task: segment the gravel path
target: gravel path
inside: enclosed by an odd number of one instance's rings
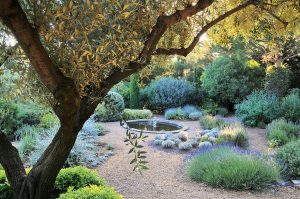
[[[236,199],[240,199],[247,198],[251,199],[260,198],[279,198],[300,199],[300,190],[295,188],[279,188],[279,190],[272,190],[262,193],[240,192],[230,191],[208,187],[204,184],[194,182],[185,175],[183,160],[185,156],[182,154],[172,153],[158,150],[150,146],[146,142],[145,149],[147,152],[147,159],[150,170],[145,171],[142,176],[132,171],[132,167],[129,163],[132,158],[128,153],[129,147],[124,144],[123,139],[125,136],[125,130],[119,126],[119,122],[113,122],[109,123],[104,123],[104,127],[110,132],[100,139],[105,142],[114,145],[114,155],[107,160],[104,164],[97,168],[98,173],[106,180],[108,184],[116,188],[117,191],[124,195],[125,199],[200,199],[204,198],[213,199],[217,198]],[[263,130],[259,129],[248,129],[251,147],[251,149],[263,151],[267,151],[266,141],[263,135]],[[190,127],[190,131],[200,130],[199,122],[188,122],[180,122]],[[149,134],[148,142],[153,140],[154,135]]]

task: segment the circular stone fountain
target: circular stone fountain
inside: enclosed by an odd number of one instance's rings
[[[127,121],[121,125],[125,128],[129,128],[132,132],[133,131],[139,132],[142,131],[145,133],[153,133],[157,134],[162,133],[168,133],[166,132],[173,133],[177,133],[188,129],[188,127],[173,121],[159,119],[153,118],[154,119],[149,119],[131,120]]]

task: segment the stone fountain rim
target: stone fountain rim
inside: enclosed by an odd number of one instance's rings
[[[135,122],[146,122],[155,120],[160,123],[166,124],[173,125],[177,127],[181,127],[180,129],[172,131],[145,131],[144,129],[143,133],[161,134],[168,133],[174,133],[172,134],[179,133],[181,131],[185,131],[189,129],[189,127],[180,123],[174,121],[162,119],[156,119],[158,118],[153,119],[153,118],[151,119],[143,119],[129,120],[125,122],[122,126],[123,128],[127,129],[125,125],[128,123]],[[141,130],[140,129],[130,128],[128,129],[135,132],[141,132]]]

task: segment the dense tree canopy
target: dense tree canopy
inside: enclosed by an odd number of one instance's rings
[[[0,16],[2,21],[0,35],[4,40],[13,35],[18,43],[13,47],[5,42],[1,42],[6,48],[1,48],[0,56],[1,64],[12,56],[17,56],[22,62],[22,71],[28,72],[34,70],[45,89],[53,95],[53,108],[60,120],[61,126],[52,142],[36,164],[27,175],[16,150],[4,135],[0,132],[0,162],[6,171],[7,176],[17,198],[49,198],[55,178],[61,168],[74,144],[79,131],[111,87],[123,79],[147,66],[154,58],[159,60],[158,56],[175,55],[187,56],[197,45],[200,39],[207,31],[214,40],[226,43],[226,39],[239,33],[245,36],[254,35],[258,38],[264,37],[268,34],[284,37],[290,32],[299,33],[299,13],[300,6],[298,0],[234,0],[230,1],[222,0],[218,1],[210,0],[164,0],[160,1],[144,0],[106,0],[102,1],[92,0],[19,0],[0,0]]]

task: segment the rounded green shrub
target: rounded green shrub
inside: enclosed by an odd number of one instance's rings
[[[72,168],[66,168],[61,170],[58,175],[56,179],[54,189],[56,194],[57,193],[63,193],[67,191],[68,187],[74,187],[72,188],[77,189],[90,185],[99,185],[103,186],[106,185],[104,181],[100,178],[98,176],[96,172],[85,167],[79,166]]]
[[[122,96],[119,94],[115,92],[109,92],[104,98],[103,103],[100,103],[97,107],[95,111],[95,118],[99,121],[107,122],[120,120],[124,111],[125,107],[124,101]]]
[[[266,70],[265,84],[264,87],[267,92],[272,94],[278,97],[283,97],[287,92],[289,88],[290,84],[291,74],[290,70],[286,67],[282,66],[268,66]]]
[[[149,105],[151,109],[156,110],[162,111],[168,108],[174,107],[178,107],[188,103],[189,102],[193,99],[193,95],[196,93],[195,89],[188,81],[181,79],[180,80],[172,78],[162,78],[158,80],[153,80],[150,84],[146,89],[148,101],[149,101]]]
[[[60,195],[59,198],[60,199],[69,199],[73,198],[84,199],[123,199],[123,197],[122,195],[117,193],[113,188],[105,186],[101,186],[91,185],[78,189],[79,190],[70,189],[65,193]]]
[[[220,147],[211,149],[196,156],[188,163],[187,169],[187,173],[193,180],[203,182],[211,186],[216,187],[220,187],[225,189],[242,190],[262,190],[268,188],[280,178],[280,170],[277,164],[272,161],[255,155],[239,154],[229,147]]]
[[[147,109],[140,110],[136,109],[125,109],[123,115],[123,119],[125,120],[129,120],[144,119],[148,119],[152,118],[153,115],[151,111]]]
[[[244,124],[248,126],[256,126],[260,123],[268,124],[269,123],[273,120],[279,117],[281,113],[281,109],[280,104],[278,98],[274,95],[267,93],[263,91],[255,91],[239,104],[235,106],[237,116],[241,118]]]
[[[296,122],[300,121],[300,98],[299,93],[294,92],[290,93],[290,94],[283,98],[282,103],[282,110],[284,118],[291,121]]]
[[[17,107],[13,104],[12,103],[4,102],[0,101],[0,130],[4,132],[7,136],[13,135],[14,131],[17,129],[18,125],[18,111]]]
[[[0,199],[11,199],[15,198],[13,196],[13,191],[11,187],[10,188],[9,184],[5,183],[0,183]]]
[[[300,176],[300,140],[296,140],[298,141],[293,141],[283,146],[278,149],[276,155],[277,159],[278,159],[283,162],[283,169],[287,170],[285,172],[289,177],[294,178],[299,178]]]
[[[204,70],[201,76],[202,88],[210,97],[218,99],[222,103],[231,103],[233,104],[239,102],[246,96],[250,94],[253,90],[259,88],[263,79],[263,69],[257,61],[243,59],[236,54],[231,56],[224,56],[216,58],[212,63],[207,65]]]
[[[282,146],[289,142],[289,141],[294,140],[299,136],[300,127],[297,125],[291,122],[289,122],[284,119],[277,119],[275,120],[274,120],[267,126],[266,131],[267,137],[270,147],[277,147]]]

